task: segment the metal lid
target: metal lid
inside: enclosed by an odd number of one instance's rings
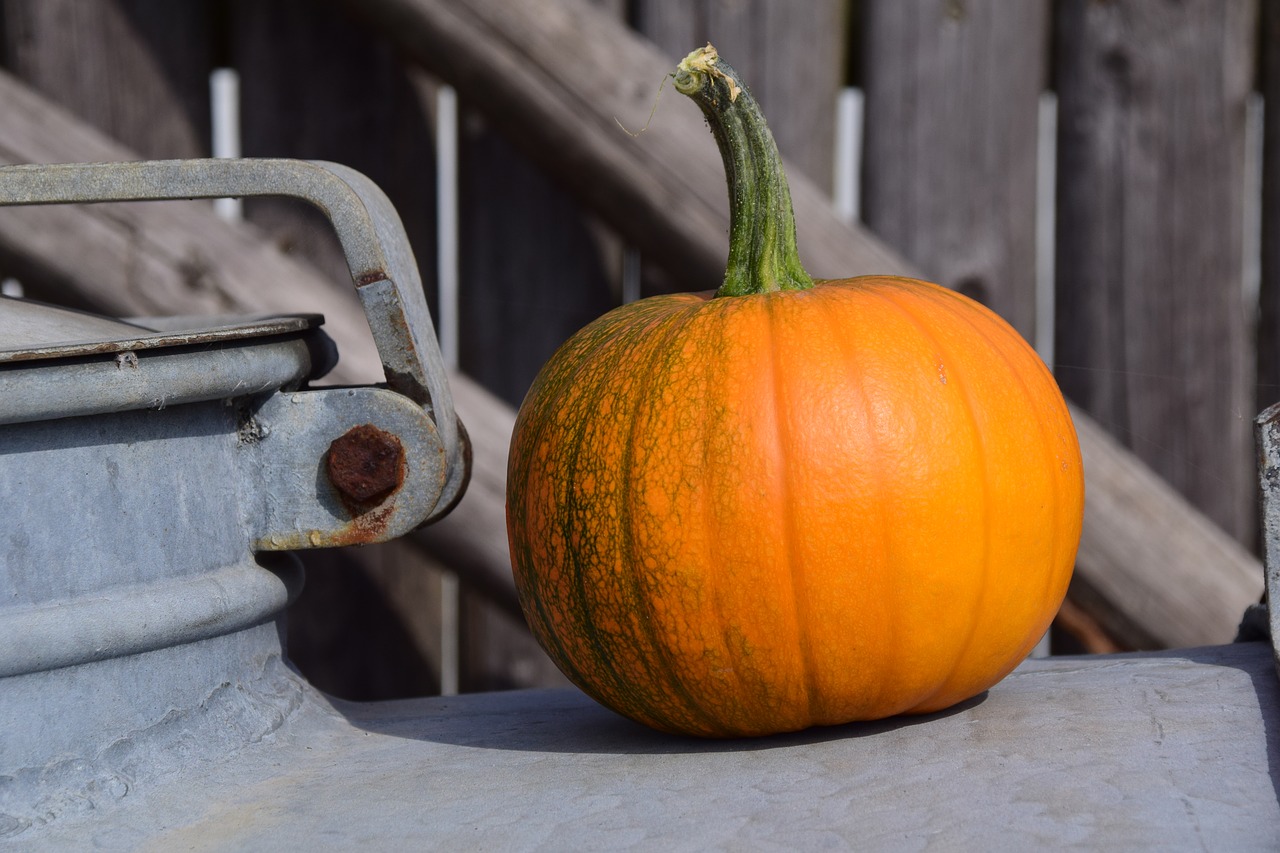
[[[318,315],[181,317],[117,320],[24,299],[0,296],[0,424],[24,422],[146,408],[156,409],[181,403],[255,394],[298,384],[326,373],[337,360],[331,341],[318,330],[324,319]]]
[[[111,354],[302,332],[319,326],[324,320],[318,315],[201,316],[115,319],[26,299],[0,296],[0,363]]]

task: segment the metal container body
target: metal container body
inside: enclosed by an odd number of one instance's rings
[[[306,383],[329,364],[317,318],[273,319],[236,327],[176,335],[8,350],[0,360],[0,777],[0,838],[99,807],[176,770],[181,763],[231,756],[274,732],[304,701],[307,686],[285,663],[281,629],[284,610],[302,587],[302,568],[287,550],[378,541],[401,534],[424,521],[446,489],[447,455],[433,421],[420,404],[386,388],[307,388]],[[365,472],[371,452],[382,467]]]
[[[301,586],[301,571],[288,555],[255,556],[249,547],[258,530],[253,517],[260,504],[252,472],[257,456],[243,432],[245,410],[267,398],[226,398],[165,408],[2,425],[0,431],[0,639],[0,776],[23,776],[36,768],[94,759],[130,733],[143,732],[171,715],[204,704],[219,686],[257,679],[282,652],[275,620]],[[299,379],[309,368],[305,347],[283,347],[294,354],[293,372]],[[276,344],[267,359],[278,359],[282,345]]]
[[[40,830],[95,813],[180,771],[246,753],[318,699],[283,657],[283,611],[302,586],[301,567],[289,550],[386,541],[447,513],[465,489],[470,464],[465,432],[457,421],[418,272],[398,217],[381,191],[363,176],[337,164],[241,160],[0,167],[0,206],[258,195],[289,195],[315,204],[334,224],[383,364],[387,387],[307,388],[336,357],[315,316],[114,320],[0,296],[0,838],[32,839]]]
[[[240,505],[235,410],[227,400],[164,409],[1,426],[0,490],[4,492],[7,535],[0,542],[0,561],[10,568],[4,579],[7,608],[73,599],[119,586],[197,575],[232,565],[248,557],[250,533]]]

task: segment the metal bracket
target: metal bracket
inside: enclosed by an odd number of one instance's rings
[[[363,387],[312,390],[272,395],[241,419],[239,443],[247,458],[242,468],[247,475],[272,483],[272,489],[244,489],[256,497],[248,523],[253,532],[253,551],[287,550],[364,544],[397,538],[418,526],[443,488],[446,475],[444,451],[435,425],[422,409],[403,396],[386,389]]]
[[[367,177],[345,166],[328,162],[275,159],[205,159],[91,164],[13,165],[0,167],[0,205],[23,205],[232,197],[286,196],[309,202],[321,210],[331,222],[340,241],[380,356],[388,387],[422,407],[433,418],[446,454],[445,486],[426,519],[433,520],[447,513],[460,497],[469,477],[470,458],[465,433],[457,420],[440,350],[435,336],[416,263],[400,219],[384,193]]]
[[[1261,502],[1261,517],[1264,547],[1264,561],[1267,619],[1272,647],[1278,673],[1280,673],[1280,593],[1280,403],[1268,408],[1255,418],[1255,438],[1258,456],[1258,473]]]

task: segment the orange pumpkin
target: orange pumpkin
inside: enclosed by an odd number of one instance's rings
[[[903,278],[873,276],[813,284],[796,260],[791,206],[776,149],[749,94],[709,45],[682,62],[675,82],[703,106],[731,173],[731,269],[718,293],[659,296],[617,308],[573,336],[544,367],[520,410],[510,451],[507,525],[520,601],[535,636],[569,678],[606,706],[661,730],[709,736],[757,735],[944,708],[984,691],[1009,672],[1041,637],[1064,597],[1079,539],[1083,498],[1080,452],[1068,411],[1049,371],[1016,332],[989,310],[943,287]]]

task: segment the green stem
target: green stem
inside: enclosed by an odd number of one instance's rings
[[[724,281],[715,296],[736,296],[812,288],[813,280],[801,265],[796,243],[794,215],[787,181],[777,147],[758,105],[732,68],[720,60],[711,44],[692,52],[679,65],[674,76],[675,88],[695,101],[703,112],[720,149],[728,183],[730,206],[730,249]]]

